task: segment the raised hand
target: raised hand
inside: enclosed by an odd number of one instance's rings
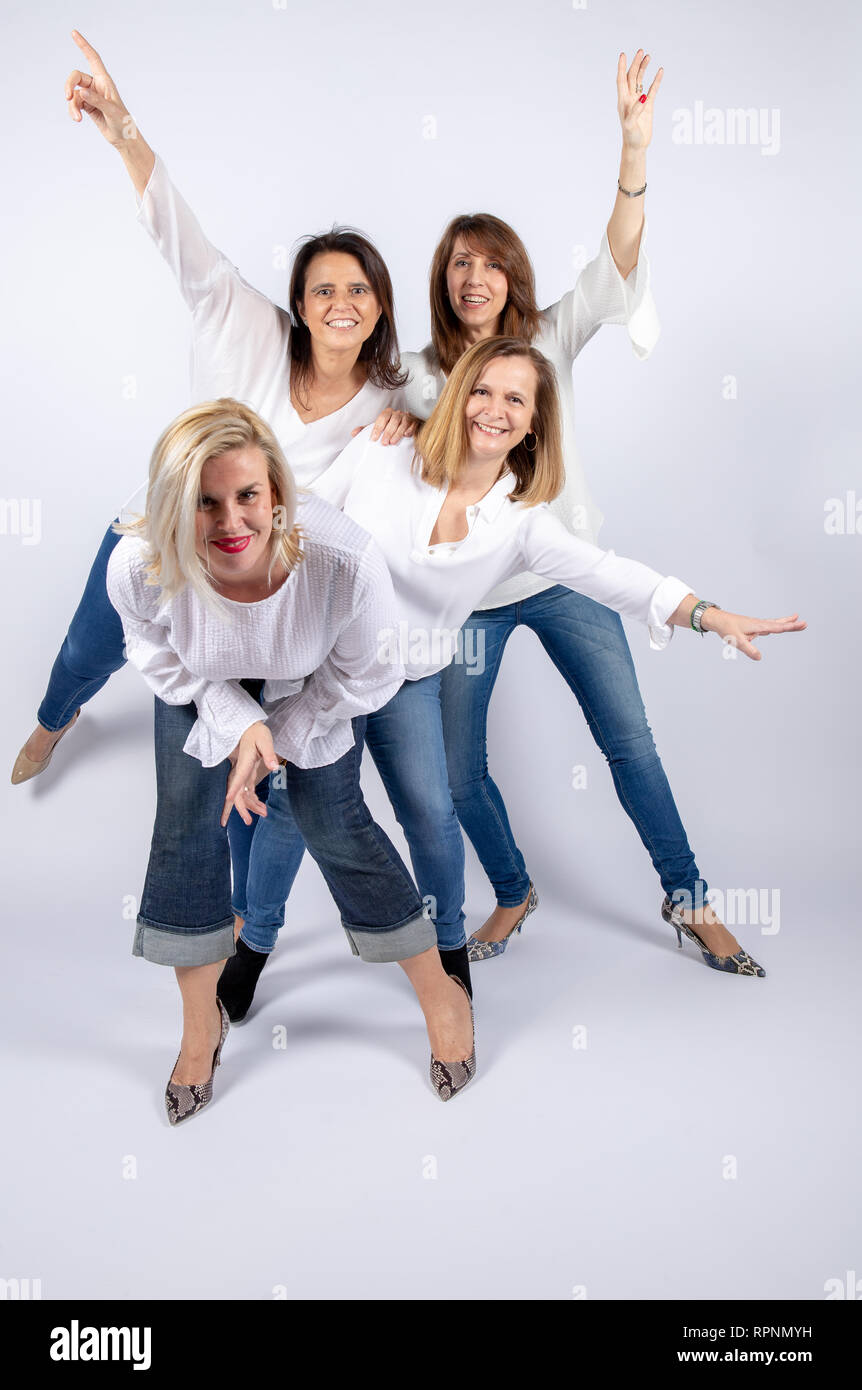
[[[137,133],[132,118],[122,102],[115,84],[108,73],[99,54],[78,31],[72,30],[72,37],[89,64],[90,73],[75,68],[66,79],[65,96],[72,121],[81,122],[84,112],[111,145],[120,146],[125,141],[135,138]]]
[[[754,644],[751,639],[768,635],[804,630],[807,626],[806,621],[800,621],[797,614],[775,620],[766,620],[729,613],[718,608],[707,608],[701,616],[701,625],[705,631],[716,631],[724,641],[737,648],[753,660],[762,660],[762,653]]]
[[[617,81],[618,112],[622,127],[624,147],[633,150],[645,150],[651,139],[654,102],[661,84],[664,69],[660,67],[642,101],[645,70],[650,60],[650,55],[639,48],[629,68],[625,53],[621,53],[618,60]]]

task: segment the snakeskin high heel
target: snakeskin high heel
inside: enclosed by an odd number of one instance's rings
[[[472,935],[467,941],[468,957],[470,962],[489,959],[503,954],[512,935],[517,932],[519,935],[526,919],[535,909],[538,904],[538,897],[531,881],[530,889],[525,909],[520,918],[501,941],[483,941]]]
[[[473,1045],[470,1057],[462,1061],[450,1062],[443,1062],[431,1054],[430,1071],[431,1083],[441,1101],[447,1101],[463,1090],[476,1073],[475,1033],[472,1003],[465,985],[458,976],[449,975],[464,991],[470,1004],[471,1022],[473,1026]]]
[[[723,972],[749,976],[765,977],[766,971],[744,950],[728,956],[718,956],[709,951],[704,942],[692,927],[684,921],[680,907],[672,903],[670,897],[666,896],[662,904],[661,911],[663,919],[674,927],[677,933],[679,949],[682,949],[682,932],[698,946],[707,965]]]
[[[215,1070],[220,1063],[221,1052],[230,1027],[230,1020],[221,1000],[217,997],[216,1001],[221,1017],[221,1033],[218,1045],[215,1049],[210,1077],[204,1083],[185,1085],[169,1080],[165,1093],[165,1103],[170,1125],[176,1125],[197,1113],[212,1100],[213,1081]]]
[[[40,760],[34,760],[28,757],[22,747],[16,759],[11,776],[12,785],[17,785],[38,775],[46,769],[50,762],[54,752],[61,739],[75,724],[81,712],[80,707],[58,736],[47,756]]]

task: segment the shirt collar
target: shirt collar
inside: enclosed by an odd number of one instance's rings
[[[478,513],[489,523],[494,523],[517,482],[515,475],[508,469],[478,503],[474,504]]]

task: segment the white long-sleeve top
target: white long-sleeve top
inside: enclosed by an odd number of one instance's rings
[[[353,429],[372,423],[385,407],[403,408],[402,389],[383,389],[368,382],[342,408],[310,423],[304,423],[290,401],[289,314],[243,280],[236,267],[208,241],[191,209],[174,186],[159,155],[142,197],[138,199],[138,220],[151,237],[170,268],[192,316],[191,381],[190,404],[230,396],[251,406],[267,422],[281,444],[299,486],[305,486],[326,469],[349,440]],[[146,486],[141,485],[120,511],[124,521],[145,513]]]
[[[328,503],[303,492],[298,510],[303,558],[276,592],[254,604],[226,600],[233,622],[210,610],[188,584],[172,599],[163,603],[161,588],[145,584],[145,541],[123,536],[109,558],[107,592],[123,623],[128,658],[163,702],[179,705],[195,701],[198,717],[183,748],[207,767],[225,760],[251,723],[266,720],[277,753],[304,769],[331,764],[348,751],[354,741],[350,719],[379,709],[394,695],[405,677],[402,665],[390,652],[381,654],[379,636],[398,620],[391,578],[380,551],[366,532]],[[238,683],[243,678],[265,679],[263,708]]]
[[[539,332],[532,343],[555,367],[561,405],[565,485],[559,496],[549,504],[553,514],[571,533],[595,543],[603,518],[590,493],[578,452],[575,435],[575,405],[572,372],[573,360],[603,324],[625,324],[635,355],[642,360],[650,354],[661,330],[650,286],[650,269],[646,251],[647,225],[643,226],[637,264],[624,281],[614,262],[605,232],[597,256],[583,268],[574,286],[558,302],[541,311]],[[402,364],[410,373],[404,392],[407,410],[424,420],[431,413],[446,380],[430,344],[421,351],[402,353]],[[478,608],[491,608],[519,602],[549,587],[546,580],[534,574],[518,576],[481,597]]]
[[[461,542],[429,544],[447,492],[422,482],[418,464],[413,465],[415,442],[409,438],[390,446],[370,442],[370,427],[357,436],[315,485],[316,494],[339,506],[376,539],[393,579],[397,606],[399,647],[408,680],[419,679],[446,666],[456,651],[458,631],[483,596],[508,579],[530,572],[551,583],[565,585],[648,625],[652,648],[663,649],[674,632],[667,620],[692,588],[675,577],[666,577],[638,561],[619,557],[571,534],[546,504],[529,507],[508,499],[516,479],[505,473],[479,502],[467,509],[468,534]],[[381,633],[381,647],[394,648],[387,630]]]

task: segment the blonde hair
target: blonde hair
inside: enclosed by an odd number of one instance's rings
[[[252,409],[231,398],[222,398],[190,407],[169,424],[156,443],[151,459],[144,517],[134,523],[113,525],[114,532],[144,539],[147,543],[146,583],[160,586],[165,600],[172,598],[188,583],[204,604],[228,617],[230,611],[215,591],[211,570],[197,553],[197,514],[202,492],[201,477],[205,465],[233,450],[249,447],[259,448],[266,458],[268,478],[275,495],[273,527],[269,541],[268,580],[279,560],[290,570],[301,561],[300,530],[296,524],[297,486],[281,447],[271,429]]]
[[[465,352],[455,363],[433,412],[418,430],[415,452],[421,463],[421,480],[439,488],[457,481],[465,465],[469,448],[465,414],[470,395],[488,364],[495,358],[523,357],[533,365],[538,379],[532,429],[536,436],[535,449],[529,449],[522,440],[506,457],[506,467],[517,479],[509,499],[530,506],[552,500],[562,489],[565,479],[562,445],[561,415],[555,370],[547,358],[523,339],[512,337],[493,337],[481,340]]]

